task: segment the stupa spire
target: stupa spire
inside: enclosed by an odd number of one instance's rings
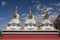
[[[31,9],[31,7],[29,7],[29,12],[28,17],[30,20],[33,16]]]
[[[18,6],[16,6],[15,13],[18,13]]]
[[[31,14],[32,13],[31,8],[30,6],[29,8],[29,13]]]
[[[15,18],[19,18],[18,10],[18,6],[16,6],[15,10],[12,16],[13,20]]]
[[[43,15],[44,19],[47,19],[49,16],[46,10],[47,10],[44,6],[43,11]]]
[[[43,10],[44,15],[45,14],[47,9],[44,7]]]

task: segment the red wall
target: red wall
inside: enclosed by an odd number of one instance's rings
[[[2,34],[2,40],[59,40],[58,34]]]
[[[58,35],[56,34],[2,34],[2,38],[58,38]]]

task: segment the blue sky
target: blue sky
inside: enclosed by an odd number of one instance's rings
[[[55,20],[58,14],[60,14],[60,0],[0,0],[0,29],[4,28],[8,25],[7,24],[11,19],[11,14],[13,14],[16,6],[18,6],[19,10],[18,8],[18,13],[20,16],[21,23],[22,22],[24,22],[25,18],[28,13],[29,9],[29,7],[32,7],[32,12],[36,17],[38,13],[39,14],[39,18],[41,21],[41,14],[43,14],[42,11],[43,7],[46,7],[47,9],[48,14],[50,14],[50,20],[53,21]]]

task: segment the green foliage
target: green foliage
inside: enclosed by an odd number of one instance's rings
[[[0,39],[2,37],[1,30],[0,32]]]
[[[54,22],[54,26],[55,28],[60,30],[60,16],[59,14],[57,18]]]

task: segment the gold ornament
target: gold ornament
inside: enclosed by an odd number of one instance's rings
[[[47,19],[48,19],[49,15],[46,13],[45,12],[44,18]]]
[[[18,16],[14,13],[12,16],[12,18],[16,18]]]
[[[27,16],[29,17],[27,18],[32,19],[33,16],[32,13]]]

